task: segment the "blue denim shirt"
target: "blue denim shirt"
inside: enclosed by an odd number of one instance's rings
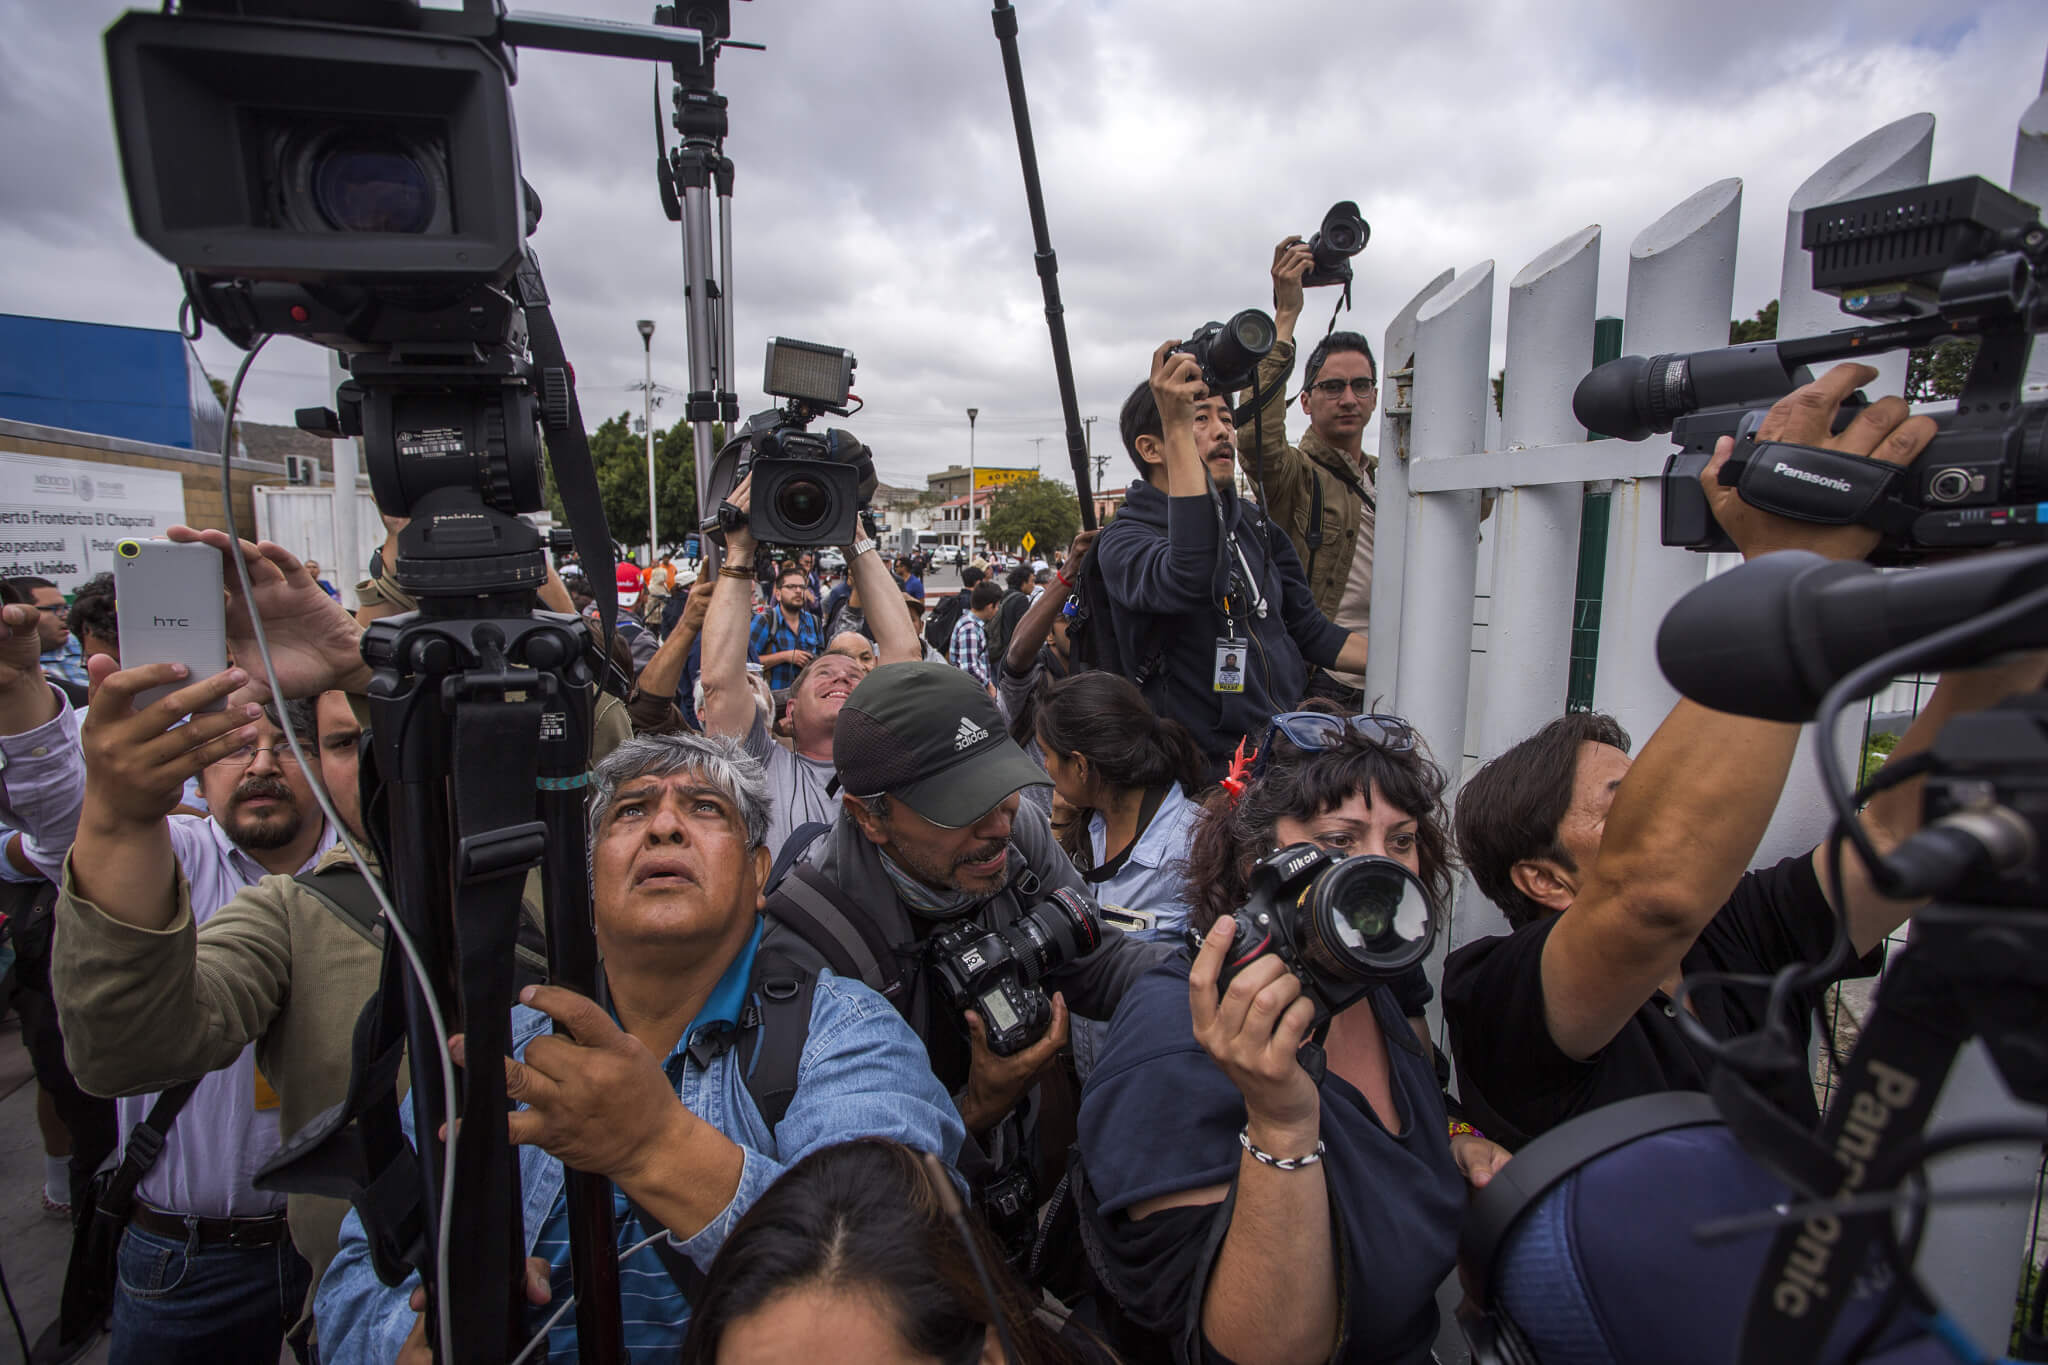
[[[797,1092],[782,1122],[771,1132],[747,1090],[732,1048],[701,1069],[680,1044],[681,1065],[670,1065],[683,1105],[743,1149],[743,1166],[737,1190],[726,1208],[691,1238],[670,1238],[676,1249],[706,1270],[738,1220],[787,1167],[814,1150],[865,1135],[889,1138],[955,1161],[965,1133],[950,1097],[932,1074],[923,1044],[883,998],[859,982],[821,971],[814,991],[810,1031],[799,1066]],[[321,1357],[329,1365],[386,1365],[395,1358],[416,1317],[406,1303],[417,1277],[395,1288],[382,1284],[372,1267],[359,1217],[352,1209],[342,1225],[338,1250],[314,1301]],[[528,1253],[561,1197],[564,1180],[561,1162],[536,1146],[518,1148],[525,1247]],[[518,1005],[512,1015],[513,1053],[523,1058],[528,1043],[552,1026],[546,1015]],[[402,1118],[410,1135],[411,1106],[402,1104]]]

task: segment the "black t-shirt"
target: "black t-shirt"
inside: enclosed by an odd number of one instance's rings
[[[1077,1141],[1089,1187],[1081,1206],[1105,1258],[1124,1319],[1169,1342],[1183,1359],[1216,1359],[1194,1328],[1231,1204],[1164,1210],[1133,1223],[1127,1209],[1151,1197],[1235,1181],[1242,1155],[1237,1137],[1247,1118],[1241,1094],[1194,1039],[1188,995],[1189,960],[1181,954],[1146,973],[1124,994],[1082,1097]],[[1379,987],[1355,1008],[1372,1008],[1388,1046],[1391,1088],[1403,1122],[1400,1134],[1389,1134],[1359,1090],[1333,1073],[1320,1086],[1326,1175],[1340,1250],[1343,1337],[1334,1359],[1427,1362],[1439,1321],[1433,1293],[1452,1267],[1466,1187],[1450,1153],[1443,1100],[1436,1076],[1389,990]]]
[[[1540,967],[1542,950],[1559,916],[1549,915],[1510,934],[1479,939],[1449,955],[1443,978],[1444,1009],[1464,1105],[1487,1136],[1514,1148],[1578,1114],[1631,1097],[1670,1090],[1705,1091],[1712,1062],[1683,1033],[1672,1000],[1659,989],[1598,1054],[1582,1062],[1565,1055],[1549,1034]],[[1684,976],[1708,971],[1768,975],[1796,962],[1822,961],[1835,941],[1835,922],[1807,853],[1747,873],[1681,961]],[[1725,1040],[1760,1028],[1767,994],[1759,988],[1702,988],[1690,996],[1698,1018],[1714,1038]],[[1765,1089],[1767,1095],[1802,1122],[1819,1121],[1813,1089],[1803,1076]],[[1830,980],[1872,975],[1882,966],[1882,945]],[[1803,1041],[1820,994],[1818,988],[1799,1002],[1799,1032]]]

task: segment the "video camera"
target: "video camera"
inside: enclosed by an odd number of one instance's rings
[[[709,479],[707,504],[715,509],[701,527],[722,542],[725,532],[746,524],[758,542],[802,549],[854,543],[858,515],[872,498],[877,480],[870,451],[848,431],[830,428],[822,438],[805,430],[816,417],[827,412],[845,417],[856,360],[851,351],[778,337],[768,340],[763,389],[773,396],[790,400],[787,406],[756,414],[718,454]],[[750,509],[744,512],[727,500],[735,486],[752,473]]]
[[[1058,889],[1008,927],[991,930],[969,920],[933,936],[928,950],[935,973],[949,1002],[959,1011],[974,1010],[983,1020],[988,1050],[997,1057],[1012,1056],[1044,1038],[1052,1019],[1051,1001],[1039,983],[1049,971],[1094,951],[1101,941],[1100,923],[1092,905],[1076,892]]]
[[[1426,887],[1401,863],[1379,856],[1342,856],[1303,842],[1281,849],[1254,866],[1250,874],[1251,896],[1233,916],[1238,927],[1218,985],[1224,987],[1251,962],[1270,953],[1279,956],[1302,982],[1305,994],[1315,1005],[1318,1026],[1354,1002],[1373,984],[1395,978],[1424,960],[1434,943],[1437,915]]]
[[[1175,351],[1195,358],[1210,396],[1226,397],[1253,386],[1259,362],[1270,352],[1278,337],[1274,319],[1259,309],[1245,309],[1224,322],[1209,321],[1196,330]]]
[[[1697,482],[1721,436],[1734,437],[1736,450],[1717,478],[1754,506],[1808,522],[1871,525],[1884,535],[1873,562],[1899,565],[1961,550],[2048,540],[2048,405],[2020,401],[2032,335],[2048,327],[2048,300],[2037,277],[2048,262],[2048,240],[2035,207],[1975,176],[1832,204],[1806,212],[1801,243],[1812,255],[1814,288],[1837,295],[1847,314],[1892,321],[1814,337],[1737,346],[1685,355],[1626,356],[1596,368],[1577,386],[1573,411],[1586,428],[1630,441],[1668,430],[1680,448],[1665,464],[1662,542],[1699,551],[1733,550]],[[1866,356],[1972,334],[1982,343],[1954,412],[1934,416],[1940,433],[1909,469],[1804,445],[1754,439],[1772,403],[1810,380],[1809,362]]]
[[[1370,228],[1354,201],[1340,201],[1328,210],[1317,233],[1311,236],[1307,244],[1314,258],[1312,267],[1302,280],[1304,288],[1340,284],[1349,287],[1353,281],[1353,270],[1349,259],[1365,250],[1370,236]]]

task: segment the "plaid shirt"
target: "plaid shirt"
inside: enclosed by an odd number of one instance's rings
[[[992,684],[986,647],[986,635],[983,622],[967,610],[960,617],[949,640],[948,661],[966,672],[985,688]]]
[[[778,603],[755,617],[750,633],[749,646],[749,661],[760,663],[763,655],[795,649],[807,651],[814,656],[824,651],[824,637],[822,624],[816,614],[807,610],[799,612],[797,625],[793,629],[786,620]],[[780,689],[791,686],[802,667],[791,661],[766,666],[765,675],[770,688]]]

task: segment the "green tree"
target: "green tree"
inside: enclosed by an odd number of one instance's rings
[[[1910,352],[1904,396],[1910,404],[1958,398],[1980,348],[1980,340],[1974,337],[1964,338],[1946,338]]]
[[[1017,547],[1027,530],[1034,538],[1034,553],[1043,555],[1070,543],[1080,527],[1079,506],[1074,490],[1063,483],[1034,475],[1000,487],[992,494],[983,526],[983,540],[992,545]]]
[[[1734,345],[1775,339],[1777,335],[1779,307],[1778,300],[1773,299],[1757,311],[1752,319],[1732,319],[1729,331],[1729,344]]]
[[[602,422],[588,439],[602,504],[616,551],[644,544],[647,522],[647,457],[645,437],[635,432],[629,411]],[[693,430],[687,422],[679,419],[672,427],[654,433],[657,504],[661,551],[674,551],[698,525]],[[554,480],[551,458],[547,484],[548,503],[558,523],[567,524],[566,513]],[[714,441],[723,444],[723,424],[713,426]]]

